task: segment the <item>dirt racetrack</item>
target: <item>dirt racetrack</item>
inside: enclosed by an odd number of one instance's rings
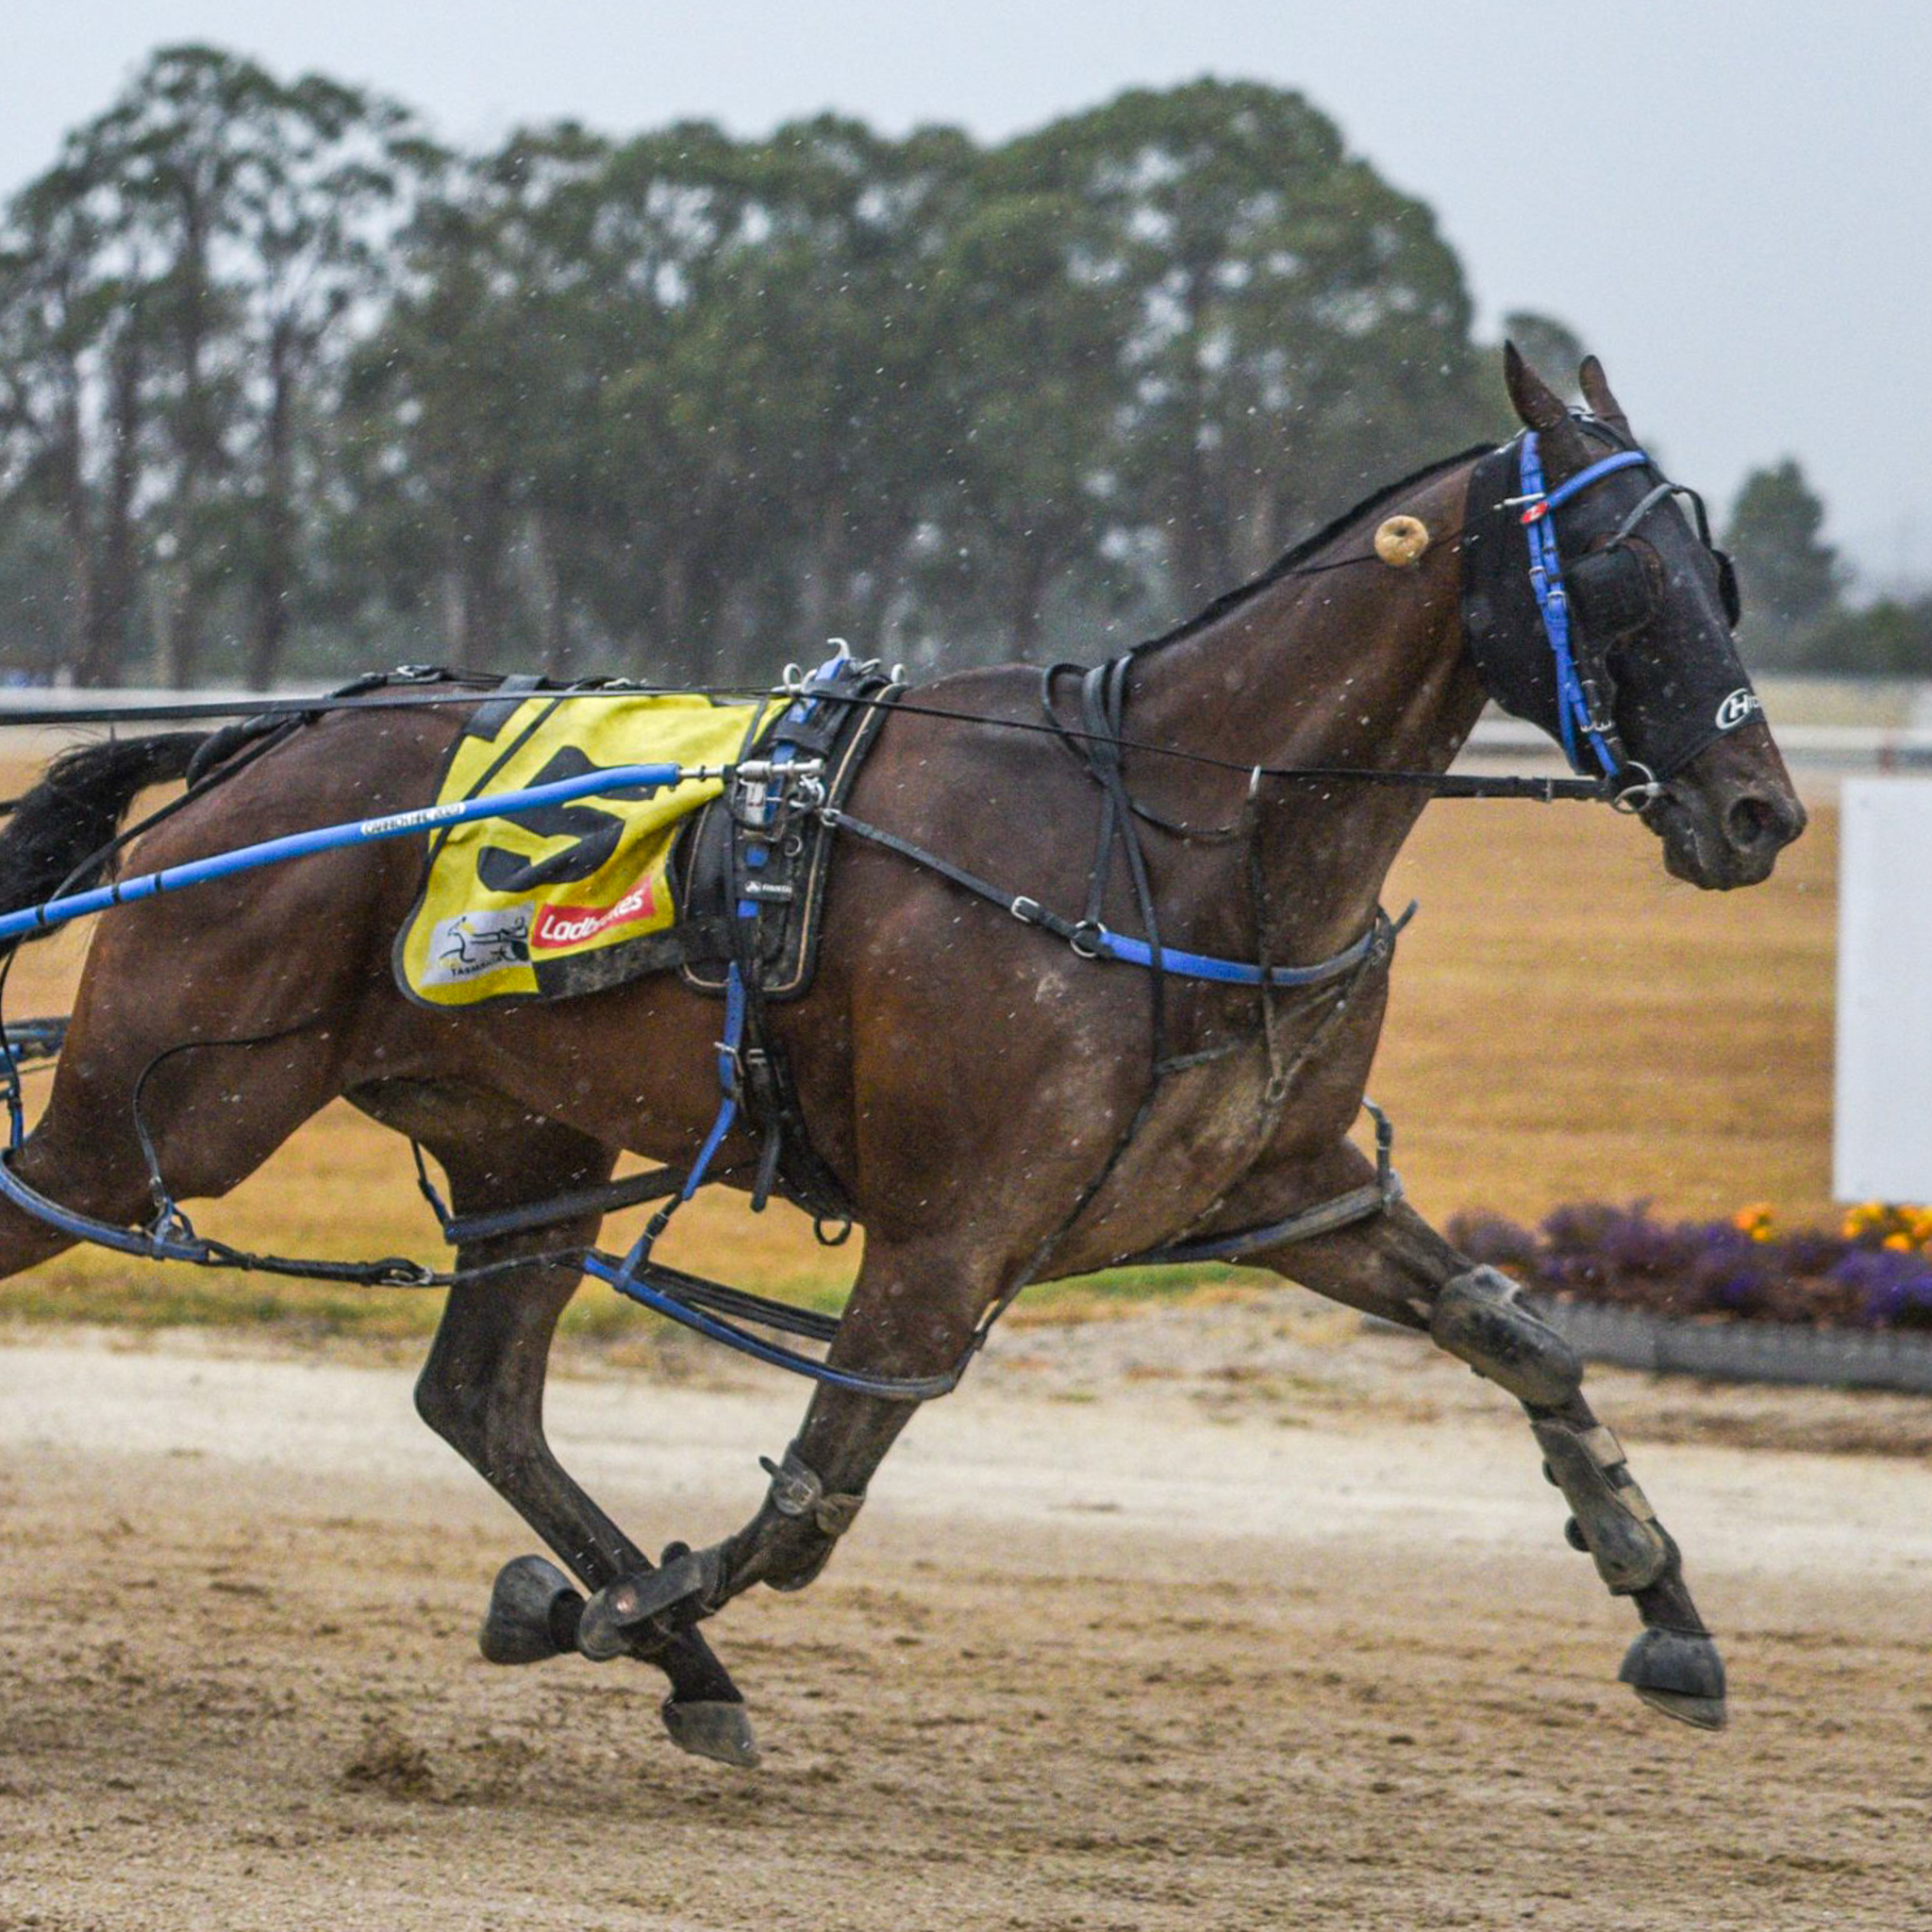
[[[765,1765],[737,1774],[678,1756],[659,1733],[655,1673],[567,1660],[512,1673],[481,1664],[471,1638],[494,1567],[530,1538],[411,1416],[402,1357],[16,1330],[0,1356],[0,1928],[656,1928],[1360,1927],[1900,1927],[1931,1921],[1932,1534],[1923,1461],[1932,1410],[1909,1401],[1592,1379],[1690,1564],[1732,1668],[1732,1730],[1710,1738],[1651,1716],[1611,1679],[1633,1622],[1558,1540],[1561,1510],[1507,1407],[1449,1361],[1286,1292],[1222,1307],[1146,1309],[1076,1328],[1008,1330],[964,1392],[917,1419],[832,1571],[803,1598],[755,1594],[711,1626],[758,1716]],[[580,1350],[552,1404],[565,1457],[641,1538],[712,1537],[741,1521],[798,1413],[799,1391],[691,1360],[683,1379],[649,1378]]]

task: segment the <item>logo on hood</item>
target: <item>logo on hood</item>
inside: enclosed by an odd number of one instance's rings
[[[1724,698],[1717,709],[1714,721],[1719,731],[1729,731],[1739,727],[1752,716],[1762,711],[1761,704],[1756,692],[1747,686],[1733,691]]]

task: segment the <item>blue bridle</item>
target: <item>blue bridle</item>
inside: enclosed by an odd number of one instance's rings
[[[1586,769],[1578,754],[1578,738],[1590,746],[1606,776],[1615,777],[1626,769],[1604,696],[1594,681],[1579,674],[1571,641],[1571,616],[1552,512],[1607,475],[1630,468],[1649,465],[1650,458],[1641,449],[1621,450],[1586,467],[1551,491],[1545,491],[1538,433],[1525,430],[1520,444],[1521,495],[1511,501],[1524,506],[1520,518],[1527,536],[1531,584],[1555,664],[1560,742],[1574,771]]]

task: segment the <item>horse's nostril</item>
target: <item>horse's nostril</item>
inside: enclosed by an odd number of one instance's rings
[[[1726,812],[1725,824],[1728,837],[1734,847],[1748,849],[1780,835],[1785,817],[1770,800],[1756,795],[1747,795],[1735,801]]]

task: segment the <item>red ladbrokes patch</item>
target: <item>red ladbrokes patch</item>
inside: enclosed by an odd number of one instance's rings
[[[548,905],[541,908],[527,941],[533,952],[555,951],[580,944],[617,926],[653,917],[657,910],[654,880],[647,876],[610,908],[597,908]]]

